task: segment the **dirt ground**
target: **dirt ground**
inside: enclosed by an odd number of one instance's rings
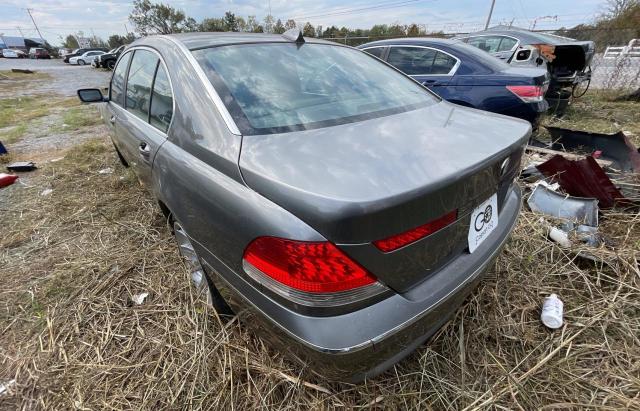
[[[282,352],[267,346],[237,319],[222,321],[190,287],[187,270],[179,257],[170,232],[159,209],[138,184],[131,172],[120,165],[93,106],[80,106],[66,91],[89,84],[86,78],[74,82],[77,67],[45,70],[36,76],[0,80],[0,90],[19,89],[20,96],[0,93],[0,137],[11,153],[0,160],[34,160],[40,169],[20,175],[19,182],[0,191],[0,386],[0,409],[100,410],[105,409],[383,409],[640,409],[640,217],[636,209],[603,212],[601,230],[608,243],[598,248],[581,246],[565,249],[548,240],[536,214],[524,210],[511,240],[486,277],[452,319],[425,345],[388,372],[361,385],[330,383],[287,359]],[[629,130],[640,135],[637,103],[612,103],[603,95],[593,94],[573,105],[565,119],[551,121],[564,126],[588,125],[601,131]],[[565,304],[565,326],[555,332],[545,328],[539,321],[541,301],[551,292],[558,294]],[[134,295],[149,293],[141,305],[133,302]],[[52,84],[63,84],[66,92],[54,93]]]

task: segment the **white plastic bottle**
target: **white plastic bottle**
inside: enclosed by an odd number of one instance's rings
[[[556,294],[551,294],[550,296],[546,297],[544,301],[541,315],[541,319],[544,325],[552,329],[556,329],[561,327],[563,323],[563,302],[558,298]]]

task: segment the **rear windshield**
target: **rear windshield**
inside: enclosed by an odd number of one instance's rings
[[[503,71],[511,67],[506,63],[500,59],[476,47],[460,41],[455,43],[455,47],[464,52],[471,55],[475,56],[480,62],[493,71]]]
[[[301,46],[291,43],[263,43],[225,46],[195,50],[194,54],[243,134],[267,134],[324,127],[379,117],[420,108],[438,102],[438,98],[408,78],[376,59],[361,51],[339,46],[306,43]]]

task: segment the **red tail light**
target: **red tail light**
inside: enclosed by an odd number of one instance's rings
[[[374,241],[373,244],[379,249],[384,252],[388,252],[393,251],[416,241],[428,235],[432,234],[453,223],[457,217],[457,209],[425,224],[405,232],[380,240]]]
[[[507,89],[517,96],[523,101],[528,103],[535,102],[539,102],[543,101],[544,92],[544,88],[542,86],[522,85],[515,85],[513,86],[506,86]]]
[[[328,293],[341,292],[372,284],[377,282],[376,278],[364,268],[357,264],[330,242],[304,242],[272,237],[259,237],[250,243],[244,254],[244,260],[264,274],[284,285],[306,293]]]

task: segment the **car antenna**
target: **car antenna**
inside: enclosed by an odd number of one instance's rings
[[[303,35],[300,29],[298,28],[291,28],[281,35],[287,40],[295,42],[298,46],[298,48],[304,44],[305,42]]]

